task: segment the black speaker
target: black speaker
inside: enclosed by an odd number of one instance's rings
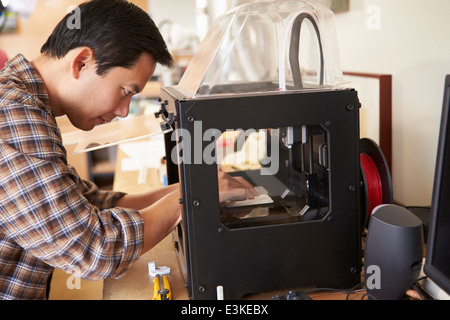
[[[367,291],[369,299],[386,300],[397,300],[405,298],[405,294],[413,282],[418,279],[421,267],[423,254],[423,238],[422,221],[417,217],[405,208],[392,204],[378,205],[373,211],[369,223],[365,246],[364,261],[364,268]]]

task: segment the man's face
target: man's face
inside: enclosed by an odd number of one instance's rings
[[[156,64],[155,60],[148,54],[142,54],[135,65],[130,69],[119,67],[114,67],[102,76],[97,75],[93,67],[88,71],[83,73],[78,80],[76,95],[72,96],[72,101],[64,105],[64,111],[74,126],[86,131],[93,129],[95,125],[106,123],[111,121],[116,117],[124,117],[128,116],[130,101],[133,95],[143,90],[144,87],[155,70]]]

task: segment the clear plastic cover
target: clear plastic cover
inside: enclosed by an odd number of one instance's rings
[[[314,88],[335,87],[343,82],[342,73],[336,37],[333,12],[326,7],[307,1],[277,1],[275,2],[260,2],[243,4],[215,20],[189,65],[178,86],[188,97],[197,97],[221,94],[231,94],[309,89]]]

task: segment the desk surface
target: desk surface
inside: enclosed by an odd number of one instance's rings
[[[156,260],[157,266],[165,266],[171,268],[171,272],[168,276],[169,281],[172,291],[173,299],[180,300],[185,300],[190,299],[188,295],[177,259],[177,255],[171,234],[160,243],[141,257],[122,278],[118,279],[110,278],[104,280],[103,295],[103,300],[151,300],[153,293],[153,283],[148,271],[148,263]],[[137,185],[139,171],[131,171],[125,172],[121,170],[121,160],[126,156],[122,150],[118,148],[115,174],[114,179],[114,189],[130,193],[139,192],[143,192],[159,186],[158,174],[156,169],[148,169],[147,180],[144,185]],[[308,295],[315,300],[346,300],[347,294],[343,292],[327,292],[312,292]],[[245,298],[250,300],[257,299],[263,300],[268,299],[277,294],[282,295],[286,294],[286,290],[282,291],[272,292],[251,295]],[[360,292],[349,295],[348,299],[353,300],[360,300],[363,296],[365,292]]]

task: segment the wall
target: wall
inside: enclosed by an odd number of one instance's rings
[[[160,31],[167,43],[169,50],[175,50],[190,46],[189,40],[197,36],[196,5],[196,0],[172,0],[168,1],[152,0],[148,0],[148,3],[150,15],[160,29]]]
[[[449,0],[435,0],[428,2],[417,0],[350,0],[350,12],[336,14],[336,26],[343,70],[378,73],[388,73],[393,75],[393,161],[392,168],[394,200],[405,205],[430,205],[433,181],[445,75],[450,72],[450,41],[448,37],[450,4]]]

